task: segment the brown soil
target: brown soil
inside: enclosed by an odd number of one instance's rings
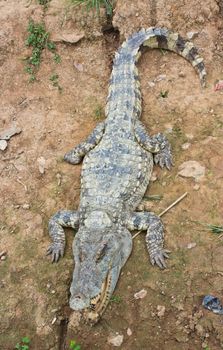
[[[111,335],[118,333],[125,336],[120,349],[196,350],[201,348],[215,350],[223,348],[222,318],[202,308],[201,301],[204,294],[211,294],[221,297],[223,289],[223,240],[202,228],[196,221],[221,225],[223,210],[223,190],[222,183],[223,171],[222,154],[223,112],[222,91],[215,92],[213,87],[216,81],[223,78],[223,54],[222,37],[223,29],[221,1],[207,0],[155,0],[146,1],[140,0],[117,1],[113,24],[121,34],[108,29],[105,16],[102,11],[100,19],[58,0],[52,0],[45,12],[38,1],[0,0],[0,64],[1,84],[0,131],[14,124],[22,128],[22,133],[11,138],[5,151],[0,151],[1,193],[0,231],[1,239],[0,251],[7,250],[7,259],[0,261],[0,294],[1,306],[0,349],[5,350],[13,349],[23,336],[29,336],[31,340],[30,349],[43,350],[66,350],[71,339],[76,339],[83,349],[113,349],[106,339]],[[163,217],[166,230],[166,246],[172,251],[167,270],[161,271],[149,264],[143,234],[135,239],[133,252],[124,269],[115,292],[116,302],[111,302],[99,324],[91,328],[79,321],[78,315],[71,314],[68,306],[69,288],[73,267],[71,244],[73,239],[72,230],[67,232],[67,245],[65,257],[57,264],[51,264],[45,254],[49,241],[47,223],[51,215],[61,208],[78,208],[81,165],[71,166],[61,161],[63,154],[86,137],[97,123],[106,100],[112,57],[116,49],[126,36],[142,27],[148,27],[152,25],[165,26],[179,32],[185,37],[187,32],[194,31],[199,33],[193,40],[205,59],[208,75],[207,89],[202,90],[193,68],[179,56],[157,50],[145,52],[139,63],[144,110],[141,118],[151,134],[166,131],[173,146],[175,167],[169,172],[156,169],[158,179],[152,183],[148,193],[163,195],[163,200],[149,203],[150,208],[158,214],[185,191],[189,193],[186,199]],[[44,51],[36,82],[29,85],[23,59],[30,53],[24,44],[27,34],[28,21],[30,17],[37,21],[44,20],[47,28],[53,36],[66,29],[78,33],[85,32],[85,37],[76,44],[57,43],[57,49],[63,61],[59,64],[53,62],[51,53]],[[205,178],[197,185],[194,180],[177,177],[179,165],[188,160],[196,160],[206,168]],[[52,73],[58,73],[62,93],[48,80]],[[141,300],[134,300],[134,293],[142,289],[147,289],[147,296]],[[46,161],[44,174],[40,173],[38,160],[42,156]],[[149,83],[161,74],[167,76],[152,87]],[[165,306],[164,316],[158,316],[158,305]],[[160,98],[160,91],[168,91],[168,98]],[[188,243],[197,243],[194,248],[188,249]],[[181,149],[184,143],[189,143],[189,149]],[[129,327],[133,335],[126,335]]]

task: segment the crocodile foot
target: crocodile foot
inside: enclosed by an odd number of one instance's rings
[[[169,258],[168,254],[171,252],[169,250],[161,249],[157,249],[157,250],[150,253],[150,260],[152,265],[157,265],[162,269],[166,268],[167,267],[165,262],[165,258]]]
[[[64,254],[64,245],[60,243],[53,243],[48,247],[47,251],[47,255],[52,255],[52,260],[51,258],[52,263],[55,262],[57,262],[61,256],[62,257]]]
[[[162,168],[166,167],[169,171],[173,163],[171,151],[171,147],[170,144],[165,135],[158,133],[155,137],[156,141],[160,144],[160,151],[154,155],[154,163]]]

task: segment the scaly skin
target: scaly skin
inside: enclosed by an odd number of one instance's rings
[[[98,125],[86,141],[77,146],[65,155],[64,159],[72,164],[78,164],[84,157],[81,178],[81,195],[79,208],[77,212],[61,211],[52,217],[49,223],[49,231],[53,241],[47,252],[52,255],[52,261],[56,261],[64,254],[65,238],[63,227],[79,228],[73,246],[75,265],[71,287],[70,307],[75,310],[83,310],[84,316],[92,322],[96,322],[104,311],[115,288],[121,269],[130,255],[132,248],[132,239],[129,230],[147,230],[146,241],[151,263],[156,264],[161,268],[166,268],[165,260],[168,256],[168,252],[163,247],[163,237],[164,229],[160,218],[152,213],[140,213],[135,211],[143,196],[149,183],[154,163],[170,170],[172,163],[172,158],[170,144],[163,134],[149,136],[139,119],[141,112],[141,95],[139,85],[138,73],[135,64],[139,56],[138,51],[141,45],[150,47],[167,49],[177,53],[187,59],[198,72],[203,87],[206,74],[202,58],[199,57],[196,49],[191,42],[185,41],[177,34],[164,29],[156,28],[150,28],[136,33],[126,41],[116,53],[111,77],[106,109],[106,120]]]

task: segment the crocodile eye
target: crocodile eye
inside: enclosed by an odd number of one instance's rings
[[[96,263],[100,262],[105,255],[108,247],[107,244],[104,244],[103,248],[99,251],[98,252],[96,256]]]

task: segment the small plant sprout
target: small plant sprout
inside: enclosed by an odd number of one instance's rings
[[[101,6],[105,7],[107,15],[110,16],[112,16],[113,11],[113,7],[114,1],[112,0],[71,0],[71,1],[75,6],[79,6],[81,5],[85,7],[87,11],[91,10],[96,11],[99,16],[100,8]]]
[[[160,91],[160,97],[165,98],[169,97],[168,96],[169,91],[167,90],[163,91]]]
[[[72,350],[81,350],[81,346],[78,344],[77,344],[75,340],[71,340],[70,342],[69,349]]]
[[[110,302],[113,302],[119,304],[122,300],[120,296],[113,295],[112,297],[111,295]]]
[[[56,63],[60,63],[61,59],[59,55],[56,52],[56,47],[53,42],[49,40],[49,32],[47,32],[43,23],[36,23],[32,20],[30,20],[27,30],[28,32],[28,36],[25,43],[27,46],[32,48],[32,52],[30,56],[26,59],[27,65],[26,63],[25,71],[29,74],[30,78],[29,81],[32,82],[36,80],[36,73],[40,65],[42,53],[44,49],[47,49],[53,53],[53,58]]]
[[[16,344],[15,349],[18,350],[28,350],[30,349],[29,344],[30,346],[30,338],[28,337],[22,337],[21,340],[21,342]]]
[[[58,91],[61,92],[62,92],[62,88],[59,84],[58,79],[59,79],[59,75],[54,73],[54,75],[53,73],[50,77],[50,81],[51,81],[53,86],[58,88]]]

